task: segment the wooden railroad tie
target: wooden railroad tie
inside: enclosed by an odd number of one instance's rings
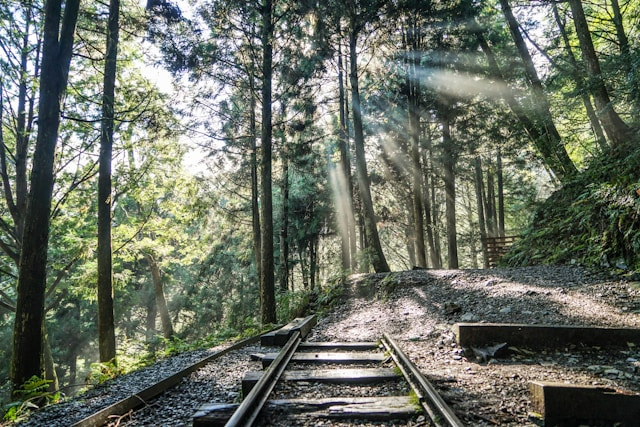
[[[261,340],[261,346],[282,346],[286,343],[293,333],[295,331],[300,331],[301,337],[303,340],[316,324],[318,319],[313,315],[303,318],[297,318],[279,329],[262,335]]]
[[[297,353],[293,355],[291,362],[298,363],[310,363],[314,364],[323,363],[345,364],[368,363],[379,363],[385,361],[388,357],[381,353],[353,352],[348,353],[334,352],[322,352],[320,353]],[[263,368],[268,367],[275,359],[278,355],[278,353],[266,353],[262,359]]]
[[[640,344],[640,328],[610,328],[562,325],[537,325],[482,323],[457,323],[453,328],[459,345],[466,348],[483,346],[498,343],[505,343],[509,346],[522,347],[533,349],[558,348],[573,344],[589,346],[626,347],[629,342]]]
[[[310,370],[289,370],[284,372],[281,380],[286,381],[296,382],[305,381],[344,384],[372,384],[400,378],[400,375],[392,369],[386,368],[370,368],[368,369],[332,369]],[[242,381],[242,385],[243,395],[247,395],[253,387],[262,376],[263,372],[251,371],[246,373]]]
[[[338,397],[314,399],[298,399],[270,400],[265,403],[265,416],[274,415],[284,412],[291,418],[298,418],[302,420],[315,419],[347,419],[354,418],[375,421],[393,420],[403,418],[408,418],[420,414],[419,409],[410,396],[386,396],[382,397]],[[214,427],[223,426],[237,408],[239,404],[219,404],[214,403],[201,406],[193,419],[193,427]]]
[[[606,425],[624,427],[638,426],[640,422],[640,395],[634,394],[624,394],[612,389],[592,386],[578,386],[561,383],[543,382],[534,381],[529,383],[529,387],[533,410],[541,416],[545,426],[555,426]]]

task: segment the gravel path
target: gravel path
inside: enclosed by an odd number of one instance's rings
[[[354,276],[347,287],[345,298],[333,311],[321,318],[309,337],[308,341],[377,341],[385,331],[395,337],[408,354],[439,390],[464,422],[471,426],[535,426],[529,415],[528,381],[538,380],[600,385],[640,393],[640,347],[629,346],[621,350],[564,348],[556,352],[523,353],[482,363],[464,352],[456,343],[451,328],[454,323],[479,321],[508,323],[593,325],[597,326],[640,327],[640,285],[590,273],[578,267],[533,267],[513,269],[477,270],[419,270],[387,274]],[[144,409],[112,421],[112,426],[189,426],[194,412],[203,402],[236,402],[240,400],[240,380],[246,371],[260,369],[260,363],[248,360],[251,353],[266,353],[269,349],[252,346],[228,354],[182,381],[180,385],[147,404]],[[94,410],[124,397],[125,393],[143,388],[160,376],[166,376],[218,349],[191,353],[167,360],[133,374],[124,376],[75,400],[48,408],[34,415],[24,426],[69,426]]]

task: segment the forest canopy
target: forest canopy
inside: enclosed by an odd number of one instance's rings
[[[8,1],[0,3],[0,339],[0,374],[6,395],[35,376],[68,394],[191,345],[205,345],[280,322],[329,299],[344,275],[418,268],[489,268],[486,239],[518,235],[519,241],[503,262],[514,266],[541,263],[572,263],[615,268],[628,275],[640,269],[640,154],[638,136],[640,101],[640,3],[634,0],[550,1],[285,0],[172,2],[167,0],[90,2],[75,0]]]

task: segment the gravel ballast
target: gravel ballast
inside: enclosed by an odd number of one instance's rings
[[[476,322],[625,327],[640,328],[640,284],[594,273],[576,266],[545,267],[481,270],[417,270],[384,274],[351,276],[342,300],[335,309],[321,316],[308,341],[377,341],[385,331],[395,338],[407,354],[435,386],[465,424],[472,426],[535,426],[528,390],[528,381],[551,381],[582,385],[598,385],[635,393],[640,393],[640,343],[621,343],[617,349],[568,346],[556,350],[534,351],[514,349],[504,358],[477,359],[473,353],[458,346],[451,328],[456,322]],[[146,402],[143,409],[111,421],[111,425],[128,426],[189,426],[196,409],[205,402],[240,402],[240,380],[246,371],[262,369],[260,362],[250,361],[250,354],[274,351],[257,346],[250,346],[228,354],[187,377],[178,385],[151,402]],[[92,412],[182,368],[185,363],[193,363],[218,349],[213,349],[170,359],[131,374],[123,376],[100,388],[68,402],[50,407],[33,415],[25,426],[68,426]]]

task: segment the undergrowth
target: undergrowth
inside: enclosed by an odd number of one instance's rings
[[[624,158],[608,156],[592,161],[589,167],[539,206],[530,224],[520,239],[503,259],[501,263],[511,266],[574,263],[592,267],[616,268],[620,273],[640,271],[640,152],[637,150]]]
[[[31,411],[36,410],[45,405],[59,401],[61,397],[60,392],[49,392],[49,386],[52,381],[34,376],[13,391],[13,401],[3,406],[3,420],[13,422],[18,422],[27,418]]]

